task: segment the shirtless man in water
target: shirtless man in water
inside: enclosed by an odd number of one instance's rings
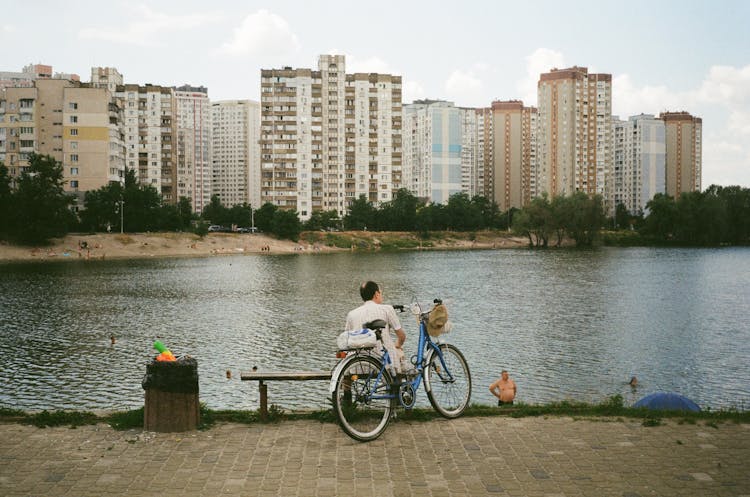
[[[507,405],[512,405],[516,394],[517,388],[515,383],[510,377],[506,369],[501,372],[501,378],[496,381],[489,386],[490,392],[499,399],[498,402],[498,406]]]

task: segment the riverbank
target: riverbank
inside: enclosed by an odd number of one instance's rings
[[[347,251],[479,249],[518,248],[527,246],[527,239],[496,232],[466,233],[432,233],[429,238],[422,238],[413,233],[352,231],[331,233],[315,232],[303,232],[298,242],[278,239],[262,234],[210,233],[203,237],[190,233],[126,233],[70,234],[62,238],[54,239],[47,246],[19,246],[0,241],[0,261],[38,261],[128,259],[163,257],[206,257],[220,255],[266,254],[314,254]]]

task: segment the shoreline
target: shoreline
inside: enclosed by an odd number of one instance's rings
[[[422,241],[414,233],[386,232],[339,232],[333,233],[303,232],[299,241],[281,240],[262,234],[211,233],[203,237],[190,233],[161,232],[157,233],[125,233],[69,234],[65,237],[54,239],[47,246],[22,246],[0,241],[0,263],[38,261],[84,261],[88,260],[165,258],[180,257],[206,257],[226,255],[250,255],[313,254],[347,252],[370,252],[382,250],[457,250],[523,248],[529,246],[525,238],[493,233],[476,233],[471,240],[469,233],[453,233]]]

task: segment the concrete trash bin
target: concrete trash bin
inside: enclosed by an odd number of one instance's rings
[[[147,364],[147,371],[142,383],[145,393],[144,418],[144,429],[148,431],[163,432],[176,432],[196,430],[200,421],[199,391],[197,365],[197,360],[190,357],[184,357],[174,361],[158,361],[154,360]]]

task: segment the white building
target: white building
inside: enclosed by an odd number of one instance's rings
[[[434,203],[447,203],[451,194],[462,192],[462,151],[461,112],[452,102],[429,100],[422,100],[403,106],[404,122],[403,126],[404,164],[402,174],[403,186],[412,192],[415,196]]]
[[[167,203],[175,203],[177,199],[174,188],[175,176],[174,132],[173,128],[175,109],[172,88],[150,85],[124,84],[115,84],[115,97],[123,107],[124,119],[125,165],[127,170],[134,170],[140,183],[153,186]],[[101,81],[98,76],[100,68],[92,68],[92,82],[95,78],[100,83],[93,83],[109,86],[111,81]]]
[[[632,215],[646,211],[646,204],[658,193],[665,193],[666,134],[664,121],[652,115],[642,114],[630,117],[626,122],[613,117],[614,149],[614,170],[612,179],[613,191],[611,209],[621,202]]]
[[[260,151],[259,147],[260,129],[260,102],[246,100],[212,101],[212,148],[211,152],[213,173],[212,182],[212,192],[220,197],[222,204],[227,207],[249,203],[255,208],[260,207]]]
[[[261,168],[260,199],[262,203],[270,202],[281,208],[297,211],[302,220],[308,220],[314,210],[334,210],[343,217],[354,200],[362,195],[377,205],[391,200],[401,181],[401,77],[384,74],[346,74],[344,55],[321,55],[318,61],[318,70],[285,68],[261,70]]]

